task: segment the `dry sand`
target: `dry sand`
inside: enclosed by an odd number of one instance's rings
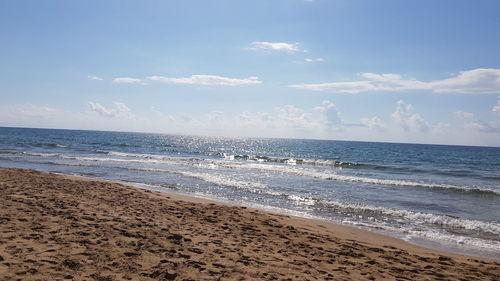
[[[399,240],[351,228],[316,221],[271,214],[265,212],[215,203],[201,202],[184,197],[142,190],[120,184],[89,179],[83,179],[28,170],[0,168],[0,280],[209,280],[500,280],[500,261],[474,258],[438,252],[410,245]]]

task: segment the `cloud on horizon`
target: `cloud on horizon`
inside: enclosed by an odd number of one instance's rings
[[[349,140],[405,142],[484,145],[498,146],[500,138],[500,120],[478,120],[473,113],[466,112],[456,113],[462,122],[454,126],[447,124],[428,122],[414,110],[412,105],[399,100],[394,112],[380,117],[362,117],[358,120],[344,120],[337,105],[328,100],[315,107],[305,109],[295,105],[283,105],[267,111],[256,111],[226,112],[214,110],[195,114],[189,113],[162,111],[154,107],[136,114],[133,109],[124,103],[116,102],[108,106],[95,102],[88,102],[84,111],[69,111],[47,105],[21,104],[0,104],[0,126],[10,126],[102,130],[112,130],[213,136],[303,138]]]
[[[398,100],[395,112],[391,116],[394,121],[406,131],[410,131],[425,132],[429,131],[431,127],[428,122],[421,117],[419,113],[414,113],[413,107],[411,104],[407,104],[402,100]]]
[[[476,69],[472,70],[464,71],[453,77],[441,80],[437,80],[429,82],[420,81],[413,78],[405,78],[398,74],[388,74],[362,73],[358,75],[362,80],[354,81],[310,84],[296,84],[290,85],[287,87],[317,91],[324,91],[351,94],[355,94],[365,92],[390,92],[413,91],[423,90],[435,93],[460,94],[489,94],[500,93],[500,69]]]
[[[130,108],[123,103],[118,102],[114,102],[114,108],[107,108],[98,103],[90,102],[89,101],[88,105],[91,111],[96,113],[101,116],[106,117],[112,118],[123,117],[131,117],[132,115]]]
[[[456,112],[457,117],[463,121],[463,128],[465,129],[482,132],[487,133],[496,133],[500,132],[500,120],[492,120],[488,122],[483,121],[478,119],[473,113],[461,111]],[[497,104],[493,109],[498,106],[500,108]]]
[[[371,130],[378,131],[385,131],[387,127],[387,126],[379,117],[375,116],[374,117],[368,118],[361,118],[360,120],[360,124],[361,124],[366,127],[367,127]]]

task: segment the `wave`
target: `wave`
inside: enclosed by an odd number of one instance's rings
[[[72,159],[84,161],[100,161],[123,162],[138,162],[151,163],[151,160],[162,161],[210,161],[210,159],[206,159],[190,157],[175,157],[152,154],[128,153],[109,151],[97,150],[96,153],[122,157],[124,158],[109,158],[95,157],[73,156],[51,153],[46,153],[22,152],[22,154],[33,156],[46,157],[59,157],[68,159]],[[334,160],[310,160],[304,159],[282,158],[274,158],[262,156],[232,155],[227,155],[223,153],[218,155],[223,155],[223,159],[230,160],[236,159],[260,162],[281,163],[293,165],[302,164],[317,165],[337,167],[355,166],[359,164]],[[133,158],[144,159],[145,161],[129,159],[125,158]],[[212,161],[217,162],[217,160],[213,160]]]
[[[376,224],[347,219],[340,221],[340,223],[377,231],[383,230],[385,234],[389,233],[396,234],[400,234],[396,236],[408,242],[422,245],[429,248],[429,244],[425,243],[422,244],[422,238],[439,243],[440,245],[444,245],[446,249],[459,253],[484,255],[488,257],[497,258],[497,254],[500,250],[500,242],[496,240],[491,240],[487,238],[472,237],[454,233],[437,229],[424,228],[408,226],[395,226],[387,224]]]
[[[354,182],[370,184],[382,185],[391,186],[412,187],[416,187],[434,189],[444,189],[457,191],[461,192],[484,193],[491,195],[500,195],[500,190],[496,190],[492,189],[476,187],[470,187],[447,184],[427,183],[418,182],[412,181],[399,180],[381,179],[361,177],[348,176],[340,175],[321,175],[320,177],[326,180],[342,181],[347,182]]]
[[[311,197],[306,197],[295,195],[287,195],[288,199],[295,201],[301,204],[310,205],[318,205],[331,208],[340,213],[347,214],[362,215],[366,217],[371,217],[375,216],[380,217],[390,217],[407,221],[421,225],[436,225],[446,229],[462,229],[470,231],[475,231],[486,232],[497,236],[500,235],[500,224],[493,222],[487,222],[468,219],[439,214],[424,213],[400,209],[375,206],[363,204],[349,203],[319,199]]]
[[[252,163],[245,164],[235,163],[218,163],[218,165],[223,167],[256,170],[263,170],[267,171],[291,174],[298,176],[327,180],[358,183],[379,185],[407,187],[416,187],[434,189],[444,189],[462,192],[470,192],[483,193],[491,195],[500,195],[500,190],[491,189],[478,187],[462,186],[448,184],[426,183],[412,181],[402,180],[382,179],[365,177],[342,175],[324,171],[320,171],[302,168]]]
[[[166,163],[167,157],[161,159],[157,159],[151,158],[147,160],[134,159],[116,158],[93,157],[83,156],[71,156],[62,154],[52,153],[32,153],[22,152],[21,154],[29,156],[46,157],[54,158],[69,159],[81,161],[94,162],[117,162],[140,163],[153,163],[151,164],[158,163],[156,164],[162,163]],[[180,160],[177,158],[172,158],[169,160]]]
[[[45,148],[43,147],[50,148],[67,148],[68,146],[57,143],[45,143],[41,142],[39,143],[22,143],[22,145],[30,146],[32,147],[36,147]]]
[[[29,156],[47,157],[59,157],[63,158],[64,156],[64,155],[53,153],[36,153],[32,152],[32,153],[25,152],[21,152],[21,154]]]
[[[345,211],[353,211],[360,212],[371,215],[381,215],[385,217],[390,217],[401,218],[411,222],[423,225],[437,225],[446,228],[459,228],[474,231],[488,232],[495,235],[500,235],[500,224],[492,222],[486,222],[455,217],[445,215],[425,213],[399,209],[382,207],[367,205],[326,201],[321,200],[320,204],[326,205],[341,209]]]
[[[162,155],[150,154],[128,153],[126,153],[110,151],[111,152],[106,152],[107,155],[123,157],[136,158],[144,159],[149,160],[182,160],[189,159],[202,160],[200,159],[194,158],[174,157],[166,156]]]
[[[208,153],[209,156],[217,156],[222,158],[226,160],[238,160],[247,161],[275,163],[279,163],[293,165],[302,165],[300,164],[309,165],[321,166],[340,167],[351,167],[366,166],[365,164],[361,164],[352,162],[333,160],[311,159],[280,158],[274,157],[263,156],[255,155],[235,155],[223,153]],[[115,156],[126,157],[130,157],[148,159],[156,159],[160,160],[167,159],[178,159],[180,158],[153,154],[127,153],[110,151],[106,154]],[[209,159],[193,158],[187,158],[193,160],[207,160]]]
[[[186,165],[202,168],[215,169],[220,168],[233,169],[256,170],[284,174],[289,174],[297,176],[304,177],[343,182],[402,187],[426,188],[431,189],[443,189],[461,192],[476,193],[496,196],[500,195],[500,190],[486,188],[473,186],[462,186],[449,184],[429,183],[395,179],[384,179],[367,177],[344,175],[327,171],[322,171],[289,165],[274,165],[267,163],[239,162],[223,160],[206,159],[187,157],[174,157],[150,154],[141,154],[114,152],[107,152],[107,155],[117,156],[113,158],[77,156],[49,153],[33,153],[21,152],[25,155],[43,157],[50,157],[90,162],[117,162],[128,163]]]
[[[459,245],[459,250],[466,254],[472,253],[476,253],[482,256],[485,254],[489,257],[496,259],[498,258],[498,253],[500,250],[500,242],[492,240],[453,234],[449,233],[445,233],[441,231],[429,230],[419,230],[412,229],[404,231],[410,235],[402,239],[411,242],[413,238],[417,237],[417,239],[421,237],[427,238],[432,241],[437,241],[441,242],[443,241],[447,244],[452,244]],[[476,249],[480,249],[479,251]]]
[[[90,142],[88,143],[85,144],[100,146],[98,147],[138,147],[140,146],[136,144],[120,143],[102,142]]]
[[[147,183],[132,181],[128,181],[128,180],[126,181],[122,181],[125,183],[130,184],[134,186],[142,188],[147,189],[147,187],[152,187],[165,189],[176,190],[179,188],[173,185],[164,184],[154,183]]]
[[[261,162],[281,163],[293,165],[299,165],[303,164],[308,165],[328,166],[335,167],[352,167],[361,166],[364,164],[353,163],[355,162],[337,161],[339,160],[307,159],[283,158],[265,156],[253,155],[235,155],[223,153],[216,153],[211,155],[219,156],[225,159],[232,160],[241,160]]]
[[[338,160],[314,159],[306,159],[284,158],[253,155],[242,155],[222,153],[209,153],[208,156],[218,156],[229,162],[240,163],[246,161],[243,163],[270,164],[274,163],[283,164],[288,164],[284,166],[294,166],[298,165],[311,166],[321,166],[339,168],[364,168],[378,170],[383,170],[398,171],[416,173],[427,173],[460,177],[476,176],[481,177],[481,176],[474,172],[461,170],[457,171],[430,171],[422,169],[418,169],[413,167],[396,167],[380,165],[358,163]],[[213,159],[191,158],[174,157],[152,154],[127,153],[110,151],[106,154],[123,157],[129,157],[147,159],[175,161],[214,161],[214,165],[224,165],[224,163],[215,163],[218,161]],[[451,185],[445,187],[444,185],[438,186],[430,186],[427,184],[419,184],[414,185],[418,187],[430,187],[455,188]],[[366,183],[379,184],[398,185],[398,184],[387,182],[380,182],[372,181]],[[477,188],[473,188],[469,191],[488,191],[486,190]],[[408,184],[402,183],[403,186],[410,186],[413,184]],[[355,180],[346,180],[352,182],[358,182]],[[334,179],[334,177],[331,179],[326,178],[328,181]],[[241,160],[239,161],[231,161],[233,160]]]

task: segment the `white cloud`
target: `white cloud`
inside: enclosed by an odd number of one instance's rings
[[[335,104],[328,100],[324,100],[322,106],[315,107],[314,110],[323,113],[326,121],[326,125],[331,128],[334,129],[338,129],[343,125],[343,121],[342,120]]]
[[[296,52],[300,51],[299,44],[297,43],[274,42],[273,42],[256,41],[251,43],[251,47],[247,49],[254,50],[262,50],[275,51]]]
[[[100,116],[112,118],[123,117],[131,117],[132,115],[130,108],[129,108],[124,104],[119,102],[115,102],[114,104],[114,108],[107,108],[98,103],[90,102],[88,104],[91,111],[96,113],[100,115]]]
[[[258,79],[259,78],[254,76],[242,79],[232,78],[220,76],[212,75],[193,75],[189,77],[174,78],[170,77],[156,76],[151,76],[146,78],[150,80],[174,84],[189,84],[206,85],[229,86],[235,86],[256,84],[260,84],[263,82]]]
[[[119,77],[120,78],[116,78],[111,82],[115,83],[132,84],[137,84],[142,82],[142,80],[137,78]]]
[[[285,106],[277,108],[278,116],[277,116],[279,120],[284,122],[287,126],[293,128],[306,129],[313,125],[315,122],[313,119],[311,114],[293,105],[285,105]]]
[[[90,80],[101,81],[103,80],[103,79],[97,76],[90,75],[86,77]]]
[[[499,133],[500,131],[500,121],[494,121],[486,122],[479,120],[475,119],[467,122],[464,124],[464,128],[467,129],[478,131],[486,133]]]
[[[432,90],[437,93],[459,93],[463,94],[472,93],[485,94],[496,93],[500,93],[500,69],[476,69],[474,70],[464,71],[460,72],[457,76],[447,79],[430,82]]]
[[[399,125],[406,131],[410,131],[425,132],[429,130],[430,126],[427,121],[422,118],[418,113],[413,113],[413,106],[410,104],[406,105],[403,100],[398,100],[396,110],[391,116],[395,122]]]
[[[323,62],[326,60],[322,58],[305,58],[304,61],[309,63],[318,62]]]
[[[297,84],[289,85],[289,87],[318,91],[328,91],[342,93],[354,94],[364,92],[377,92],[384,91],[388,92],[405,91],[425,90],[437,93],[470,94],[483,94],[500,93],[500,69],[473,69],[475,70],[463,71],[454,77],[446,79],[427,82],[417,80],[413,78],[403,78],[401,75],[395,74],[362,73],[358,76],[363,79],[356,81],[308,84]]]
[[[463,120],[463,128],[469,130],[477,131],[487,133],[495,133],[500,132],[500,121],[496,120],[494,120],[487,122],[482,121],[477,118],[473,113],[461,111],[456,112],[456,113],[459,118]]]
[[[345,122],[341,117],[336,105],[329,100],[325,100],[321,106],[314,107],[313,110],[322,114],[323,115],[321,119],[324,126],[329,129],[335,130],[339,130],[344,129],[348,127],[365,127],[371,130],[382,131],[386,129],[386,124],[379,118],[375,116],[370,118],[362,118],[357,122]]]

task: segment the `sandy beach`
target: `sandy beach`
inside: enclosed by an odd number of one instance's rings
[[[310,220],[268,213],[243,207],[232,206],[181,196],[143,190],[117,183],[45,173],[29,170],[0,168],[0,280],[253,280],[500,280],[500,261],[456,255],[413,246],[400,240],[348,227]]]

